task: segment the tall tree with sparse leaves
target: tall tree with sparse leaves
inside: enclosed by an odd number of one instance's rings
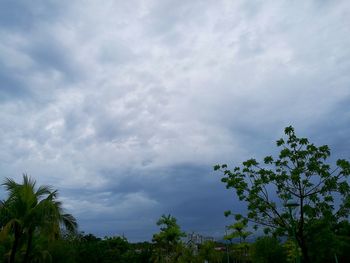
[[[181,244],[181,238],[186,236],[184,232],[181,231],[180,227],[177,223],[176,218],[170,215],[162,215],[160,219],[157,221],[157,225],[160,226],[160,232],[153,235],[153,241],[157,250],[155,256],[156,254],[155,262],[174,262],[176,255],[177,250]]]
[[[310,262],[308,239],[309,235],[308,230],[313,222],[322,219],[331,224],[335,224],[343,219],[348,219],[350,208],[350,189],[348,181],[350,170],[350,165],[347,160],[339,159],[334,166],[326,162],[330,154],[330,150],[327,145],[317,146],[312,143],[306,138],[300,138],[296,136],[293,126],[285,128],[286,139],[281,138],[277,142],[277,146],[281,149],[277,158],[266,156],[261,164],[254,159],[247,160],[241,165],[230,170],[226,164],[214,166],[214,170],[220,170],[225,175],[222,179],[228,189],[233,188],[239,199],[247,204],[248,212],[244,218],[254,223],[256,227],[265,226],[265,232],[271,232],[276,235],[288,235],[295,239],[302,252],[302,262]],[[293,210],[288,206],[291,202],[295,202]]]

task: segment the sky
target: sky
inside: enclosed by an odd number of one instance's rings
[[[156,222],[162,214],[170,214],[176,217],[183,230],[216,237],[222,236],[226,225],[233,221],[224,217],[225,210],[244,211],[244,205],[238,202],[232,190],[226,190],[219,173],[213,171],[213,164],[224,163],[234,166],[251,157],[261,158],[276,152],[275,141],[282,136],[284,127],[292,124],[299,135],[319,144],[328,144],[335,158],[349,158],[350,108],[350,1],[293,1],[155,0],[101,1],[0,0],[0,180],[8,177],[20,180],[24,172],[36,179],[39,184],[49,184],[58,190],[65,209],[78,219],[80,230],[100,236],[124,235],[131,241],[150,240],[158,230]],[[1,188],[0,197],[5,198],[6,194]]]

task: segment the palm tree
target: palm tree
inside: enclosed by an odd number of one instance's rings
[[[50,186],[41,186],[36,189],[36,181],[24,174],[22,184],[18,184],[14,180],[7,178],[3,184],[8,192],[8,199],[1,204],[0,214],[1,236],[5,236],[9,233],[13,233],[13,239],[12,248],[10,254],[10,263],[14,263],[16,253],[21,243],[25,243],[25,253],[23,258],[23,262],[29,262],[33,239],[34,235],[38,234],[46,236],[49,241],[58,238],[60,234],[60,227],[63,226],[69,231],[75,231],[77,228],[77,223],[74,217],[70,214],[64,213],[61,202],[57,201],[57,190],[53,191]]]

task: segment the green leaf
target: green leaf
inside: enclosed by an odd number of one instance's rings
[[[284,131],[286,135],[290,135],[294,133],[294,128],[291,126],[287,126],[289,127],[286,127]]]
[[[242,219],[244,217],[240,214],[236,214],[235,216],[235,220],[238,221]]]
[[[278,147],[284,145],[285,143],[283,139],[282,138],[278,140],[277,139],[276,144]]]
[[[266,156],[264,159],[264,163],[267,164],[272,164],[273,160],[272,156]]]
[[[229,210],[228,210],[224,212],[225,217],[226,217],[230,216],[232,212]]]

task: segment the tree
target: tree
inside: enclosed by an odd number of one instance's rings
[[[231,170],[228,169],[226,164],[214,166],[214,170],[221,170],[224,175],[222,179],[228,189],[233,188],[239,199],[248,205],[248,212],[245,218],[259,226],[264,226],[266,232],[272,231],[274,235],[288,235],[295,238],[298,245],[301,249],[303,262],[310,262],[308,238],[309,234],[307,230],[316,220],[323,219],[330,224],[334,224],[342,219],[347,219],[350,207],[350,188],[347,180],[350,173],[350,165],[347,160],[339,159],[333,167],[325,161],[331,155],[328,145],[316,146],[307,139],[297,137],[292,126],[285,128],[286,140],[282,138],[277,141],[277,146],[281,149],[277,159],[270,156],[265,157],[262,164],[253,159],[243,162],[242,166],[238,166]],[[287,205],[292,201],[298,206],[288,211]]]
[[[343,220],[334,226],[334,232],[336,236],[336,244],[337,252],[336,250],[337,256],[337,258],[339,263],[343,262],[347,262],[350,257],[350,225],[349,221]]]
[[[70,214],[64,213],[61,202],[57,201],[57,191],[52,191],[50,186],[41,186],[36,189],[36,182],[26,175],[23,175],[23,184],[17,184],[14,180],[7,178],[3,184],[8,192],[8,199],[2,203],[0,212],[1,224],[2,228],[0,237],[4,238],[10,234],[14,235],[9,262],[11,263],[15,262],[16,253],[22,243],[24,242],[25,250],[23,262],[29,262],[29,258],[32,250],[33,240],[34,235],[39,235],[44,236],[49,240],[53,240],[59,237],[61,225],[70,231],[75,231],[77,224],[75,218]]]
[[[163,260],[166,262],[173,260],[173,257],[176,257],[176,252],[178,248],[181,244],[181,238],[186,236],[184,232],[181,231],[180,227],[177,223],[177,219],[169,214],[168,216],[164,215],[157,221],[157,225],[160,226],[160,233],[154,234],[152,240],[155,244],[156,248],[158,252],[158,260],[162,262]]]
[[[239,238],[239,243],[245,242],[246,238],[253,233],[249,232],[251,231],[246,231],[248,220],[244,219],[236,219],[237,221],[231,225],[230,225],[226,228],[231,231],[231,232],[225,235],[224,238],[225,239],[231,241],[232,239]],[[239,216],[236,217],[239,218]]]
[[[200,260],[199,262],[223,262],[223,260],[224,254],[216,249],[216,245],[218,245],[213,241],[211,241],[207,240],[200,245],[199,250],[198,256]]]
[[[248,221],[247,219],[242,218],[238,215],[236,215],[236,222],[231,225],[230,225],[226,228],[231,231],[225,235],[224,238],[225,240],[229,240],[231,244],[233,239],[239,238],[239,243],[234,246],[235,247],[236,257],[244,261],[247,259],[248,255],[249,244],[246,241],[247,237],[248,237],[252,234],[251,232],[246,230]]]
[[[268,263],[272,262],[277,263],[282,263],[286,262],[286,256],[283,248],[278,239],[275,238],[270,236],[264,236],[259,238],[253,243],[251,257],[253,262],[260,263]]]

